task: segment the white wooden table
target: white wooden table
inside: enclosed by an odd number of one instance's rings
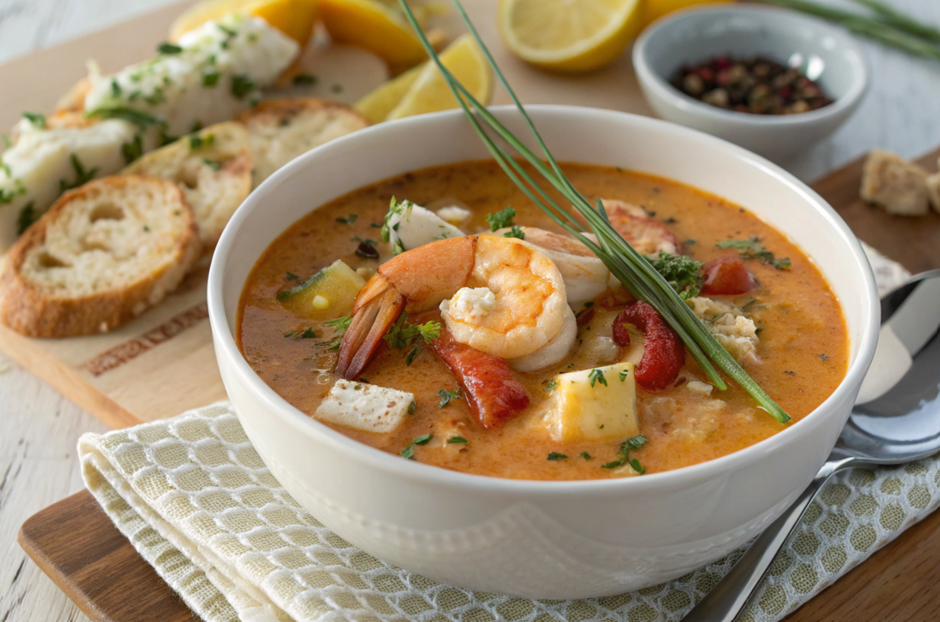
[[[77,439],[84,431],[104,432],[105,426],[29,373],[12,365],[0,354],[0,570],[0,622],[61,622],[87,619],[26,556],[15,542],[17,530],[26,518],[46,506],[82,488],[75,452]],[[940,101],[940,62],[921,61],[866,42],[873,78],[871,91],[857,114],[834,136],[786,165],[805,181],[815,179],[877,146],[911,157],[940,145],[940,115],[936,104]],[[0,62],[64,41],[168,3],[173,0],[0,0]],[[892,4],[940,25],[940,3],[936,0],[891,0]],[[833,3],[852,5],[849,0],[829,0]],[[4,83],[0,89],[17,88]]]

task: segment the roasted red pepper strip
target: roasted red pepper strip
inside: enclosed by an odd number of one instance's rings
[[[432,348],[448,367],[462,387],[468,403],[484,428],[493,428],[516,416],[530,404],[530,396],[504,360],[487,354],[455,341],[446,327],[442,326],[441,334],[432,344]]]
[[[645,334],[644,351],[640,362],[635,371],[636,380],[639,386],[648,391],[663,390],[674,383],[685,361],[685,348],[677,334],[668,326],[657,311],[645,301],[636,301],[623,309],[615,319],[613,327],[613,336],[616,343],[622,347],[629,346],[630,338],[625,324],[629,323]]]
[[[704,284],[701,290],[702,295],[738,295],[746,293],[755,287],[754,277],[747,269],[741,257],[727,256],[707,262],[703,267]]]

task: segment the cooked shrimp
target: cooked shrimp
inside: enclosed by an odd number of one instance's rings
[[[618,200],[608,199],[601,199],[612,226],[637,252],[647,255],[657,255],[661,252],[676,254],[680,247],[680,243],[674,234],[661,222],[649,216],[641,207]]]
[[[488,236],[469,236],[436,241],[405,252],[382,264],[360,292],[354,304],[351,323],[341,343],[336,370],[348,379],[356,378],[371,359],[387,331],[403,310],[413,314],[440,305],[444,322],[456,341],[496,357],[510,359],[526,356],[542,348],[561,331],[568,312],[565,285],[560,273],[551,260],[531,245],[517,239]]]
[[[568,304],[574,308],[580,307],[583,303],[593,299],[608,288],[609,271],[602,261],[586,246],[572,237],[533,227],[520,227],[524,234],[524,241],[535,246],[553,261],[561,274],[565,284]],[[494,235],[501,236],[510,229],[497,230]]]

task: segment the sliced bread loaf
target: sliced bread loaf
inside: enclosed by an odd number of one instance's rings
[[[25,335],[37,337],[67,337],[108,331],[132,319],[158,303],[178,286],[200,254],[200,242],[193,214],[178,185],[165,180],[129,175],[95,180],[64,194],[7,252],[0,263],[0,322]]]
[[[234,212],[251,191],[251,178],[252,160],[249,148],[248,135],[244,127],[235,122],[226,122],[211,126],[140,157],[123,170],[121,174],[132,174],[163,178],[178,183],[196,218],[204,250],[212,250]]]
[[[288,98],[267,101],[237,117],[248,129],[252,154],[254,161],[253,181],[256,186],[278,169],[296,157],[331,140],[369,126],[369,121],[351,107],[341,103],[315,98]]]

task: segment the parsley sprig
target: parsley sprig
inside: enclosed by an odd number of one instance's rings
[[[429,344],[441,334],[441,322],[429,321],[423,324],[416,324],[406,323],[407,312],[403,312],[393,326],[389,329],[384,338],[389,347],[395,349],[403,349],[411,347],[405,358],[406,365],[410,365],[422,348],[422,344]]]
[[[516,215],[516,211],[512,207],[508,207],[500,211],[486,215],[486,220],[489,225],[491,231],[495,232],[500,229],[512,226],[513,220]]]
[[[648,257],[646,258],[683,300],[695,297],[700,293],[704,281],[701,271],[703,263],[684,255],[676,255],[660,252],[657,258]]]

